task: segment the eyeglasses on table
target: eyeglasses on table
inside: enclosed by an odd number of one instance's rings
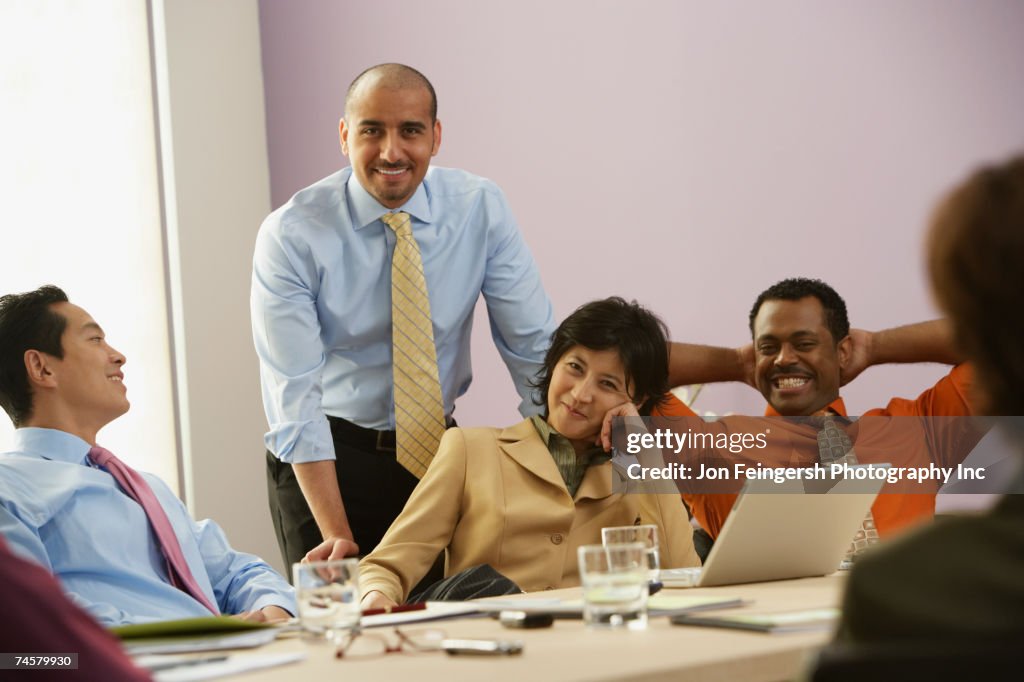
[[[360,628],[354,628],[341,638],[335,649],[335,657],[339,659],[349,659],[370,658],[395,653],[423,653],[441,650],[441,643],[446,637],[445,631],[435,628],[403,630],[396,627],[391,633],[376,631],[368,632]]]

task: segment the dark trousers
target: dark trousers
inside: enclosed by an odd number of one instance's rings
[[[335,470],[349,523],[362,556],[371,552],[403,508],[419,480],[396,461],[393,436],[360,428],[342,419],[328,417],[335,449]],[[323,539],[298,483],[291,465],[280,461],[272,453],[266,452],[269,507],[282,555],[287,566],[300,561],[308,551],[321,543]],[[443,577],[443,555],[439,571],[437,562],[425,580],[435,581]]]

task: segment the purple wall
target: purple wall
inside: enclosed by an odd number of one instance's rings
[[[1022,150],[1024,139],[1024,2],[1002,1],[905,0],[898,2],[734,2],[584,0],[495,2],[398,0],[382,3],[329,2],[325,0],[260,0],[261,28],[273,204],[280,205],[296,190],[348,163],[338,149],[337,126],[347,85],[362,68],[387,60],[412,64],[431,78],[438,92],[444,141],[436,164],[464,168],[494,179],[505,189],[561,318],[582,302],[614,293],[640,300],[660,313],[679,340],[736,345],[747,339],[746,312],[758,292],[778,279],[799,274],[825,278],[846,296],[854,326],[878,328],[934,317],[922,267],[921,242],[929,211],[942,191],[976,164]],[[474,350],[475,383],[456,414],[462,424],[508,424],[516,419],[514,391],[488,337],[483,309],[478,309]],[[942,372],[936,366],[872,369],[843,393],[853,413],[872,407],[895,394],[916,394]],[[760,410],[762,403],[751,389],[728,384],[702,394],[697,409],[720,411]]]

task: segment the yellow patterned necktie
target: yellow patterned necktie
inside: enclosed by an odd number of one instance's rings
[[[837,424],[833,415],[826,415],[821,419],[820,426],[817,436],[820,463],[825,466],[835,463],[847,463],[853,465],[859,463],[850,438]],[[846,559],[851,561],[864,552],[869,546],[877,543],[879,539],[872,511],[869,509],[846,554]]]
[[[445,415],[440,386],[428,291],[424,276],[420,249],[413,236],[409,213],[399,212],[385,214],[381,220],[393,230],[397,238],[392,263],[392,339],[394,394],[396,426],[396,457],[398,462],[418,478],[422,477],[434,456],[445,428]]]

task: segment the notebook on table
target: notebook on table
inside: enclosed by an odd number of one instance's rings
[[[732,613],[713,616],[686,614],[672,616],[671,620],[673,624],[746,630],[767,633],[782,633],[830,630],[834,628],[839,616],[839,608],[823,608],[817,609],[761,614]]]

